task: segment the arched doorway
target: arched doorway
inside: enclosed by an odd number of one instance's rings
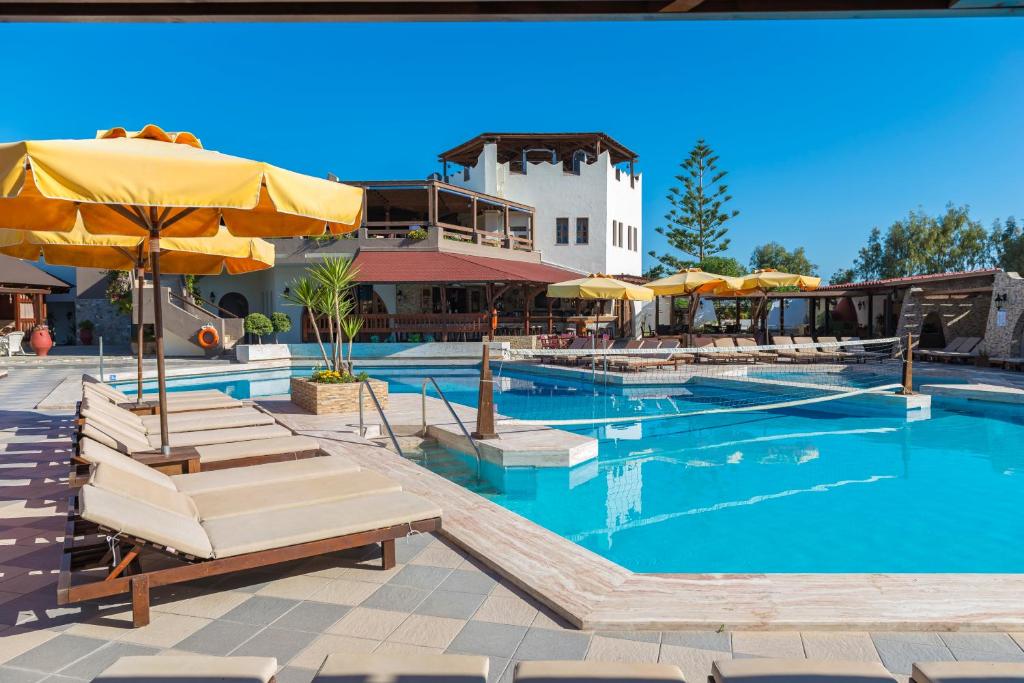
[[[919,346],[926,349],[933,348],[940,349],[946,347],[946,342],[941,317],[939,313],[933,311],[926,314],[922,322]]]
[[[222,309],[240,318],[245,318],[249,313],[249,304],[245,296],[236,292],[231,292],[222,296],[219,301],[218,306]]]

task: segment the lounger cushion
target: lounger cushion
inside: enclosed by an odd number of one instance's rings
[[[242,427],[175,433],[169,434],[169,442],[172,447],[219,444],[287,436],[291,435],[290,430],[278,425],[264,425],[253,427]],[[160,444],[160,436],[158,432],[148,435],[150,448],[158,448]]]
[[[247,441],[196,447],[201,463],[212,463],[250,457],[261,457],[285,453],[318,451],[319,443],[310,437],[289,435],[278,437],[261,439],[257,441]]]
[[[272,416],[250,407],[238,407],[176,413],[167,415],[168,427],[171,432],[186,432],[226,428],[274,424],[275,420]],[[158,433],[160,429],[160,415],[150,415],[141,417],[143,426],[150,433]]]
[[[429,501],[407,492],[393,492],[363,496],[295,508],[213,519],[202,524],[209,536],[216,557],[227,557],[357,533],[441,516],[441,509]]]
[[[349,498],[366,494],[401,491],[401,484],[368,469],[344,474],[284,482],[270,482],[231,489],[194,494],[191,498],[202,521],[225,517],[266,512]]]
[[[277,659],[268,657],[234,657],[198,655],[170,655],[166,656],[123,656],[95,678],[92,683],[268,683],[275,675],[277,668]]]
[[[79,510],[82,517],[109,529],[165,546],[183,553],[202,558],[212,558],[213,551],[209,538],[200,523],[195,519],[174,513],[138,500],[88,484],[79,491]],[[104,469],[103,464],[96,469]]]
[[[146,430],[141,418],[130,411],[118,407],[111,403],[101,400],[85,398],[82,402],[81,407],[82,416],[87,418],[91,416],[103,419],[126,428],[130,428],[140,432]]]
[[[286,482],[356,472],[360,468],[344,457],[331,455],[306,459],[256,465],[248,467],[201,472],[192,474],[172,475],[170,479],[179,491],[193,495],[213,491],[225,491],[233,488]]]
[[[879,662],[863,662],[820,660],[759,658],[755,659],[715,660],[712,669],[712,677],[716,683],[894,683],[894,678]]]
[[[87,419],[82,429],[82,434],[109,447],[128,454],[140,451],[147,451],[153,448],[148,439],[133,432],[119,429],[99,420],[91,420]]]
[[[171,513],[199,520],[198,510],[190,497],[172,488],[153,483],[150,479],[124,469],[105,465],[98,465],[92,473],[90,484],[99,488],[131,498],[142,501]]]
[[[156,485],[175,491],[177,489],[170,477],[148,466],[143,464],[120,452],[90,438],[83,438],[80,445],[79,457],[91,464],[106,464],[132,473],[136,476],[141,477]]]
[[[916,683],[1024,683],[1024,663],[1016,662],[983,662],[961,661],[956,662],[945,661],[941,662],[922,662],[913,664],[911,679]]]
[[[483,656],[427,654],[407,655],[398,654],[378,655],[332,654],[327,657],[314,678],[312,683],[486,683],[489,669],[489,659]]]
[[[667,664],[610,662],[555,661],[523,661],[516,665],[514,679],[519,683],[576,682],[625,683],[668,682],[685,683],[681,670],[676,666]]]

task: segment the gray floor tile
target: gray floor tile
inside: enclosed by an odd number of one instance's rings
[[[703,631],[667,631],[662,634],[662,644],[673,645],[722,652],[730,652],[732,648],[731,641],[731,634],[727,632]]]
[[[413,587],[387,584],[378,589],[362,603],[362,606],[385,610],[411,612],[428,596],[429,592],[425,590]]]
[[[518,660],[579,660],[585,658],[591,637],[589,633],[532,628],[527,633],[513,656]]]
[[[223,615],[221,620],[248,624],[265,626],[277,619],[301,603],[297,600],[262,596],[253,596]]]
[[[599,631],[594,634],[604,637],[652,643],[660,643],[662,635],[660,631]]]
[[[515,651],[527,631],[525,627],[470,621],[460,632],[449,646],[448,651],[467,654],[475,654],[502,657],[510,657]]]
[[[279,665],[289,661],[321,635],[311,632],[287,630],[270,627],[260,632],[231,652],[231,656],[268,656],[277,658]]]
[[[954,660],[952,653],[944,644],[926,644],[907,639],[874,638],[875,645],[884,666],[891,672],[895,674],[910,674],[913,663],[919,661],[949,661]]]
[[[388,581],[388,585],[399,585],[410,586],[427,590],[434,590],[452,573],[451,569],[420,565],[407,565]]]
[[[278,628],[321,633],[338,621],[352,608],[348,606],[310,601],[305,601],[286,613],[272,624],[273,628]]]
[[[36,671],[32,671],[21,669],[16,669],[4,666],[0,666],[0,680],[4,683],[37,683],[45,678],[48,674]]]
[[[498,582],[493,578],[480,572],[462,570],[455,570],[440,584],[439,589],[452,591],[488,595]]]
[[[961,659],[968,658],[961,655],[983,653],[1000,654],[1010,658],[1002,661],[1011,661],[1024,660],[1024,652],[1011,637],[1003,633],[957,633],[941,633],[940,637],[956,658]]]
[[[932,632],[896,632],[884,631],[869,634],[874,642],[885,641],[892,641],[909,643],[926,645],[943,646],[944,644],[938,633]]]
[[[63,674],[52,674],[43,679],[41,683],[89,683],[88,679],[81,678],[62,675]]]
[[[958,661],[981,661],[1004,662],[1011,662],[1024,663],[1024,653],[997,652],[987,651],[975,651],[959,649],[953,653],[955,657]]]
[[[276,683],[311,683],[312,679],[315,674],[315,670],[295,667],[284,667],[276,674]]]
[[[175,646],[176,649],[204,654],[219,655],[226,655],[256,634],[263,627],[255,625],[221,621],[215,621],[205,626]]]
[[[424,545],[412,545],[407,544],[403,545],[396,545],[396,550],[395,554],[397,563],[404,564],[409,562],[423,551]]]
[[[477,594],[457,592],[438,589],[431,593],[416,609],[416,613],[440,617],[467,619],[471,618],[483,602],[487,596]]]
[[[158,648],[146,647],[129,643],[113,642],[106,646],[71,664],[58,672],[63,675],[91,680],[123,656],[144,656],[157,654],[160,650]]]
[[[498,683],[509,664],[510,660],[506,658],[491,656],[489,658],[488,683]]]
[[[52,673],[59,671],[71,663],[91,653],[107,643],[107,641],[62,634],[6,662],[8,666]]]

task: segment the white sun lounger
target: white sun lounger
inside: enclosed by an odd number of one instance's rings
[[[168,413],[223,408],[240,407],[244,405],[242,401],[229,396],[218,390],[195,390],[167,394]],[[154,412],[158,409],[157,396],[153,395],[146,395],[139,399],[135,399],[104,383],[93,381],[83,381],[83,395],[101,396],[113,404],[125,406],[140,407],[147,412]]]
[[[825,660],[757,658],[729,660],[715,660],[712,668],[711,683],[896,683],[896,679],[878,662],[869,662]]]
[[[163,656],[126,656],[119,659],[93,679],[92,683],[272,683],[275,679],[278,664],[275,657],[262,657],[193,655],[167,655]]]
[[[486,683],[489,670],[489,657],[449,654],[410,654],[390,653],[386,655],[378,654],[332,654],[327,656],[314,677],[311,683]]]
[[[686,683],[681,671],[676,665],[654,663],[587,661],[522,661],[517,664],[514,673],[514,683]]]
[[[1024,683],[1024,663],[1018,662],[950,661],[920,662],[913,664],[910,680],[913,683]]]

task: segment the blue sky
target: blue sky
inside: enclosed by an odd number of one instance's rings
[[[0,44],[18,60],[6,70],[0,102],[0,140],[90,136],[97,128],[153,124],[197,133],[210,149],[256,157],[306,173],[356,178],[422,177],[437,169],[436,153],[483,131],[605,131],[639,153],[645,180],[645,248],[663,249],[655,230],[666,211],[665,195],[679,162],[700,135],[720,153],[740,215],[733,223],[731,254],[746,264],[753,246],[773,237],[790,248],[803,245],[824,276],[851,262],[872,226],[885,226],[917,206],[936,213],[949,201],[966,204],[988,226],[994,218],[1024,213],[1024,19],[765,22],[663,22],[510,24],[0,25]]]

